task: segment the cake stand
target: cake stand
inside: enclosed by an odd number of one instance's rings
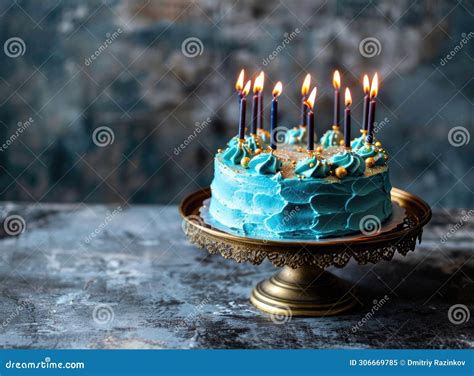
[[[276,315],[291,316],[316,316],[337,315],[352,309],[356,304],[353,287],[324,269],[330,266],[344,267],[352,257],[358,264],[376,263],[382,260],[391,260],[396,252],[404,255],[415,249],[416,241],[421,239],[423,226],[431,220],[431,209],[423,200],[407,192],[394,188],[391,192],[394,213],[390,219],[377,228],[376,225],[357,235],[317,240],[294,241],[258,239],[235,235],[215,228],[206,224],[201,214],[201,210],[210,196],[209,188],[188,195],[180,205],[180,213],[183,218],[183,229],[191,242],[201,248],[206,248],[210,254],[220,253],[225,259],[232,259],[240,263],[247,262],[258,265],[267,258],[274,266],[282,268],[279,272],[270,278],[260,282],[253,290],[250,299],[251,303],[260,310]]]

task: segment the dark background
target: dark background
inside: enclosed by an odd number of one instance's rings
[[[194,1],[174,0],[152,1],[2,1],[0,7],[0,133],[2,142],[17,132],[18,124],[32,118],[31,124],[0,153],[1,200],[75,202],[176,203],[187,193],[210,184],[213,155],[237,130],[237,102],[234,91],[235,78],[242,67],[251,75],[263,68],[267,75],[265,90],[267,102],[274,82],[281,79],[285,89],[280,101],[281,124],[294,126],[298,118],[300,86],[306,72],[311,73],[319,88],[317,103],[317,131],[319,136],[330,126],[332,101],[331,74],[336,67],[342,74],[343,86],[351,86],[354,100],[354,128],[358,128],[361,115],[361,76],[378,71],[382,79],[377,117],[386,123],[377,135],[391,156],[390,165],[393,185],[421,195],[434,207],[472,207],[474,183],[472,134],[474,89],[473,77],[474,41],[473,27],[474,5],[473,1],[260,1]],[[93,141],[93,131],[104,125],[113,131],[113,143],[99,148]],[[183,50],[183,42],[190,37],[199,39],[198,54],[194,58]],[[376,53],[371,57],[361,52],[362,41],[368,37],[377,39]],[[20,53],[5,53],[8,38],[21,38]],[[449,131],[460,126],[464,141],[455,145],[450,140]],[[174,151],[185,140],[191,140],[181,152]],[[265,64],[263,60],[275,51],[275,59]],[[92,61],[85,60],[97,51],[99,55]],[[196,123],[203,125],[200,133],[195,132]],[[114,35],[113,41],[103,49],[107,39]],[[285,44],[285,36],[297,35]],[[442,60],[450,53],[450,60]]]

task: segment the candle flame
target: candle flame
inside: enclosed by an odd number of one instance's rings
[[[350,106],[352,104],[352,100],[351,95],[349,88],[346,88],[345,93],[345,104],[346,106]]]
[[[301,92],[302,96],[306,96],[308,94],[311,82],[311,75],[309,74],[307,74],[304,80],[303,84],[301,88]]]
[[[239,75],[235,85],[236,91],[240,92],[243,89],[244,77],[245,74],[244,69],[242,69]]]
[[[261,92],[263,88],[263,84],[262,80],[263,80],[261,73],[255,80],[254,82],[253,89],[254,94],[257,94]]]
[[[312,111],[314,107],[314,104],[317,92],[317,88],[315,87],[314,87],[305,103],[309,108]]]
[[[379,74],[375,73],[373,78],[371,87],[370,94],[371,98],[375,98],[377,96],[378,92],[378,75]]]
[[[278,81],[275,86],[272,93],[273,97],[275,97],[275,98],[281,95],[282,91],[282,83],[279,81]]]
[[[334,73],[333,78],[333,86],[335,89],[339,89],[341,84],[341,80],[340,75],[338,70],[337,69]]]
[[[369,80],[368,75],[364,75],[363,80],[363,89],[365,94],[369,94],[370,90],[370,84]]]
[[[259,76],[260,77],[261,89],[262,91],[264,86],[264,80],[265,82],[264,77],[265,79],[264,73],[262,70]]]
[[[246,84],[242,91],[242,95],[247,96],[250,90],[251,85],[251,81],[249,79]]]

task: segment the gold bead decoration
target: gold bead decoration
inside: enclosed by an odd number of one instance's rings
[[[311,168],[312,168],[316,165],[314,163],[310,163],[309,166]]]
[[[347,171],[344,167],[340,166],[341,167],[336,168],[335,173],[336,176],[340,179],[341,179],[347,176]]]
[[[344,144],[344,140],[340,140],[339,143],[340,146],[343,146]]]
[[[247,168],[250,161],[250,158],[248,157],[243,157],[241,161],[241,166],[245,168]]]
[[[384,159],[386,162],[389,158],[387,154],[384,154]]]
[[[319,146],[316,148],[316,152],[318,153],[322,153],[323,149],[321,146]]]
[[[258,155],[261,154],[262,150],[263,149],[257,148],[254,153],[256,154],[254,155]]]
[[[366,167],[371,168],[374,166],[376,161],[375,160],[373,157],[368,157],[365,161]]]
[[[217,150],[218,153],[222,153],[222,149],[220,148],[218,149]]]
[[[380,148],[381,146],[382,148],[382,143],[380,141],[376,141],[378,142],[375,142],[375,146]]]

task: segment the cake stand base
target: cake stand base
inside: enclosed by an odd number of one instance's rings
[[[336,276],[315,266],[305,266],[295,269],[285,266],[281,271],[270,278],[261,282],[253,289],[250,300],[253,305],[261,310],[274,315],[293,316],[327,316],[340,314],[353,308],[357,303],[353,296],[351,286]]]

